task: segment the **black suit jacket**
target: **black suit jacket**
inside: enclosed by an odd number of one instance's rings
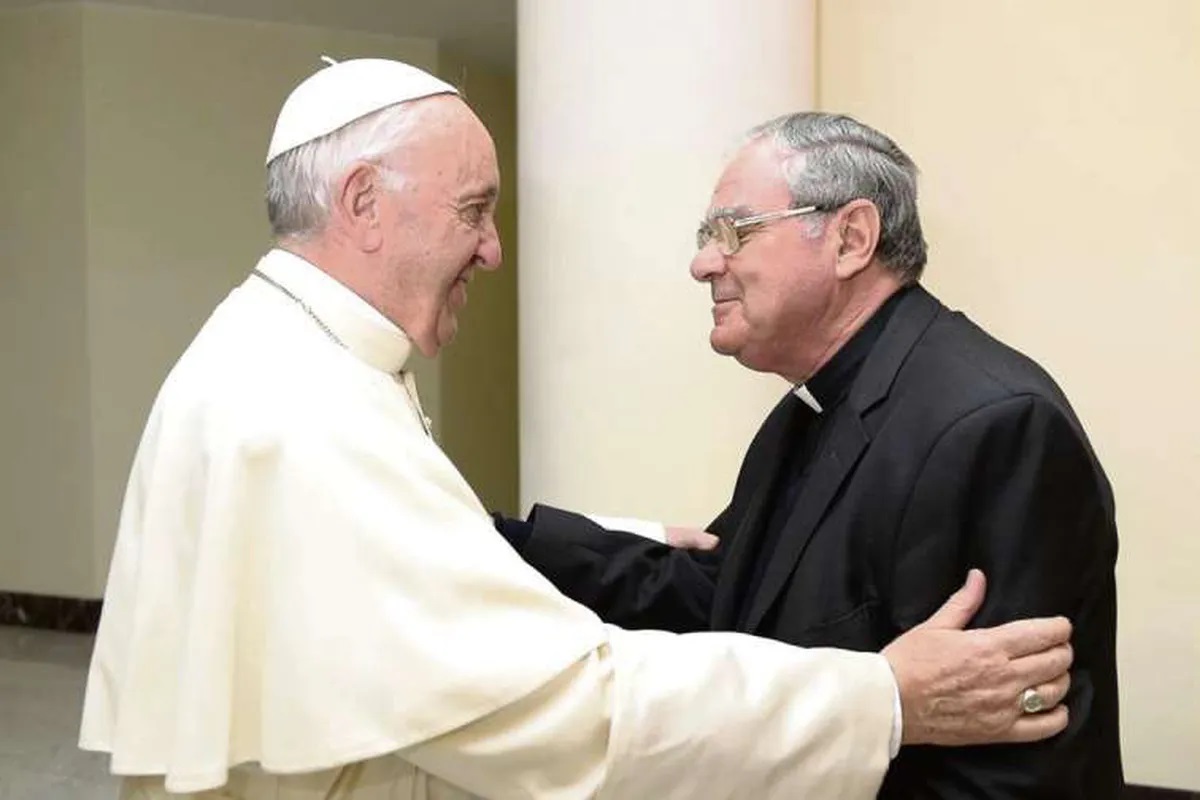
[[[771,412],[748,449],[730,504],[708,528],[723,539],[718,550],[704,554],[680,551],[630,535],[600,529],[579,515],[540,505],[531,515],[532,533],[520,547],[523,556],[567,593],[622,627],[676,630],[740,630],[798,645],[876,651],[931,614],[959,586],[969,567],[982,567],[989,580],[986,602],[972,624],[982,627],[1031,616],[1066,615],[1075,623],[1069,730],[1041,744],[963,748],[905,747],[890,768],[880,798],[1118,798],[1122,784],[1115,657],[1115,566],[1117,544],[1111,488],[1071,407],[1051,378],[1032,361],[997,341],[918,287],[903,297],[828,425],[829,429],[760,583],[747,586],[782,459],[797,440],[793,424],[799,401],[789,393]]]

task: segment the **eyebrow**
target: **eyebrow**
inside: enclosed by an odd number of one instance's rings
[[[728,207],[720,207],[711,209],[704,218],[704,222],[710,222],[719,217],[733,218],[747,216],[751,213],[750,207],[743,205]]]
[[[492,203],[498,198],[499,192],[499,187],[495,185],[491,185],[483,189],[469,191],[460,198],[460,202],[467,203],[482,200]]]

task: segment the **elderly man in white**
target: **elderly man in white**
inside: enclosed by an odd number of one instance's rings
[[[1067,723],[1064,709],[1029,718],[1010,700],[1025,686],[1044,685],[1052,705],[1066,693],[1070,624],[1062,619],[1026,621],[987,631],[961,631],[983,594],[977,575],[935,617],[879,654],[800,649],[736,634],[676,634],[615,629],[556,591],[500,538],[470,488],[431,438],[407,364],[412,348],[431,356],[452,339],[473,273],[498,267],[502,255],[493,217],[500,184],[493,144],[485,128],[450,86],[406,64],[369,58],[330,65],[298,85],[281,110],[268,154],[268,210],[278,244],[214,312],[166,379],[147,422],[130,477],[86,696],[80,746],[109,753],[125,797],[266,798],[857,798],[873,796],[900,741],[948,745],[1051,737]]]

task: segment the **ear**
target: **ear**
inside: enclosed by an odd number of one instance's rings
[[[381,204],[383,188],[378,170],[368,163],[357,163],[349,170],[334,187],[331,199],[330,220],[351,241],[365,252],[375,252],[381,245]]]
[[[843,206],[834,221],[838,237],[838,254],[835,272],[840,280],[849,280],[866,268],[874,259],[881,228],[880,216],[877,208],[872,201],[859,198]]]

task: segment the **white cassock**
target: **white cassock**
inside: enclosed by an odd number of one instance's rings
[[[402,332],[338,282],[296,256],[274,249],[258,269],[219,306],[165,381],[143,434],[129,482],[86,694],[80,746],[109,753],[127,797],[162,797],[167,790],[207,798],[617,798],[873,798],[888,763],[895,683],[885,659],[875,654],[800,649],[738,634],[631,632],[603,624],[592,612],[566,598],[510,549],[461,475],[430,437],[404,367],[412,345]]]

